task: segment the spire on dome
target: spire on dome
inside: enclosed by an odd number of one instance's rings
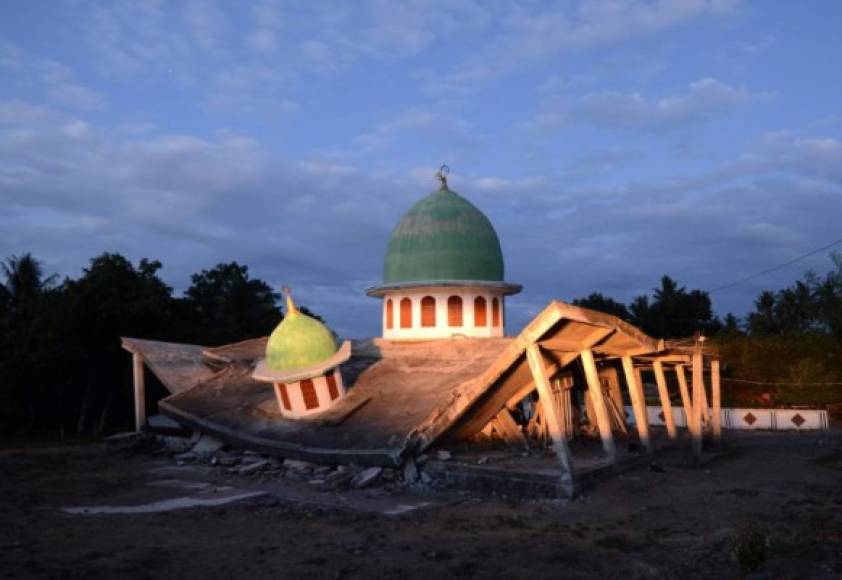
[[[449,190],[447,182],[447,177],[450,171],[449,167],[446,164],[442,164],[439,169],[434,176],[440,181],[440,190]]]
[[[282,289],[285,299],[287,315],[294,315],[299,313],[299,311],[295,305],[292,297],[292,293],[291,289],[287,286],[283,286]]]

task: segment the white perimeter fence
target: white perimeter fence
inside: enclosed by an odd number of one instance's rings
[[[721,424],[723,429],[774,430],[795,430],[799,431],[816,430],[829,430],[828,411],[820,409],[789,409],[721,408]],[[647,406],[647,412],[650,426],[665,426],[664,415],[661,406]],[[672,410],[676,426],[686,427],[687,423],[683,409],[674,406]],[[635,421],[632,406],[626,406],[627,422],[633,425]]]

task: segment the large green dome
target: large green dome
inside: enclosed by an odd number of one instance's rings
[[[469,281],[502,282],[504,278],[504,265],[500,243],[492,224],[484,214],[469,201],[447,188],[442,188],[419,201],[402,218],[393,232],[389,242],[384,265],[384,285],[426,281]]]
[[[298,311],[294,308],[289,308],[286,316],[270,335],[266,349],[266,366],[273,371],[292,371],[319,364],[333,356],[337,351],[337,344],[331,331],[321,322]]]

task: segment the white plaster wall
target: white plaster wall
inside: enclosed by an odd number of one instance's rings
[[[501,292],[481,287],[423,287],[387,293],[383,298],[382,317],[382,336],[387,339],[423,339],[448,338],[458,335],[483,338],[504,336],[505,327],[505,299]],[[463,325],[458,327],[448,326],[448,314],[447,299],[452,296],[460,296],[463,302]],[[421,300],[427,296],[432,296],[436,301],[436,327],[421,327]],[[487,325],[483,327],[476,327],[474,317],[474,299],[479,296],[485,297],[486,303],[486,315]],[[412,328],[400,328],[400,301],[405,298],[412,299]],[[496,297],[500,303],[500,325],[492,327],[492,300]],[[386,306],[390,298],[393,303],[393,328],[388,330],[386,322]]]
[[[288,383],[286,388],[292,410],[288,410],[283,407],[283,403],[279,395],[277,401],[282,415],[289,418],[302,418],[322,413],[344,397],[346,390],[338,367],[332,371],[337,385],[338,396],[335,400],[331,400],[326,376],[315,377],[311,379],[313,383],[316,394],[318,398],[319,406],[313,409],[307,409],[305,405],[300,382]]]

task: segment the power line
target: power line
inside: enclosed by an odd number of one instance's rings
[[[826,245],[806,253],[795,258],[762,271],[756,273],[729,283],[719,286],[707,291],[709,294],[738,285],[743,283],[779,270],[798,262],[806,258],[831,248],[842,243],[842,237]]]

